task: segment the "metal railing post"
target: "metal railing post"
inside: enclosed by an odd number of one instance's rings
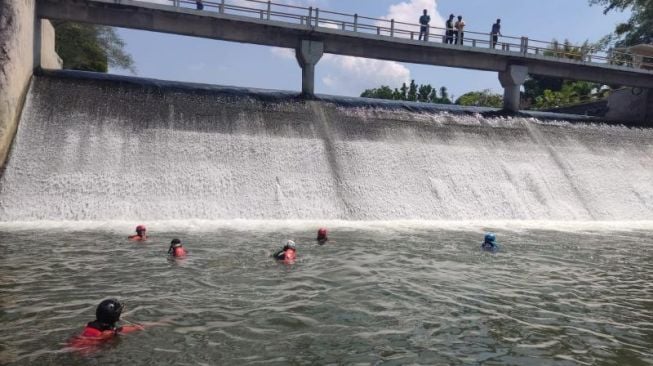
[[[413,40],[414,40],[414,32],[410,32],[410,39]]]
[[[343,21],[342,24],[342,30],[345,31],[346,29],[346,22]]]
[[[473,39],[472,42],[472,47],[476,47],[476,39]]]
[[[225,0],[221,0],[219,7],[219,12],[220,14],[224,14],[225,10]]]
[[[394,19],[391,19],[391,23],[390,34],[391,37],[394,37],[395,22]]]
[[[264,12],[263,10],[259,10],[260,15],[260,19],[263,20],[264,18]]]
[[[315,11],[315,27],[319,27],[319,8],[316,8]]]
[[[357,32],[358,30],[358,14],[354,14],[354,27],[353,25],[354,32]]]
[[[267,20],[270,20],[271,18],[271,1],[268,1],[267,4]]]
[[[311,5],[308,9],[309,10],[307,20],[307,26],[309,26],[309,28],[312,24],[312,17],[313,9]]]
[[[527,54],[528,52],[528,38],[526,37],[521,37],[521,41],[520,52],[523,54]]]
[[[378,26],[376,27],[377,33],[377,35],[380,35],[381,33],[380,27]]]

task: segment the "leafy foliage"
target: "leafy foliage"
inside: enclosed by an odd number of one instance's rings
[[[598,5],[604,7],[604,13],[615,11],[631,10],[631,16],[628,22],[619,24],[615,27],[616,46],[623,47],[639,44],[647,44],[653,42],[653,0],[589,0],[590,5]]]
[[[503,97],[499,94],[493,93],[488,89],[481,91],[475,91],[464,94],[457,99],[455,103],[459,105],[466,106],[475,106],[490,107],[501,108],[503,105]]]
[[[135,71],[133,59],[124,50],[125,43],[117,34],[113,28],[104,26],[67,22],[55,23],[56,42],[55,47],[57,52],[63,61],[65,69],[71,69],[87,71],[107,72],[110,66],[128,70],[133,73]]]
[[[428,84],[417,85],[414,80],[411,80],[410,84],[403,83],[401,87],[399,88],[392,89],[388,86],[383,85],[378,88],[366,89],[361,95],[361,97],[395,100],[412,101],[417,101],[425,103],[452,104],[446,87],[441,87],[439,90]]]
[[[543,91],[542,95],[536,97],[534,107],[537,109],[544,109],[555,108],[570,105],[599,100],[605,97],[605,93],[609,90],[602,88],[600,84],[582,81],[565,81],[559,91],[555,91],[547,89]]]

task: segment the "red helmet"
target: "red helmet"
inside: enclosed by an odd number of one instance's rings
[[[327,229],[325,228],[320,228],[318,231],[318,239],[322,239],[327,237]]]
[[[141,232],[146,231],[146,227],[143,225],[138,225],[135,230],[137,233]]]

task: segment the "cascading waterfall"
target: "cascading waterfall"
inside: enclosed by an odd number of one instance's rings
[[[117,78],[74,78],[48,75],[34,78],[9,161],[0,182],[0,221],[74,220],[274,219],[419,220],[653,220],[653,130],[617,126],[544,122],[529,118],[485,118],[479,115],[458,115],[436,110],[410,110],[399,106],[340,103],[335,99],[305,102],[286,94]]]

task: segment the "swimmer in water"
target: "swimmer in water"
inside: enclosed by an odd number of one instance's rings
[[[187,252],[181,243],[180,239],[174,238],[171,242],[168,252],[168,254],[172,256],[178,258],[187,256]]]
[[[320,228],[318,231],[316,240],[318,241],[318,244],[322,245],[326,243],[328,240],[327,233],[327,229],[325,228]]]
[[[96,319],[88,323],[81,334],[70,339],[68,343],[68,346],[78,351],[92,352],[97,350],[100,345],[104,344],[110,340],[115,339],[118,335],[130,333],[145,329],[140,325],[131,325],[119,326],[116,324],[120,319],[121,314],[124,309],[124,305],[115,299],[108,299],[101,302],[96,309]]]
[[[283,248],[272,255],[272,257],[287,264],[291,264],[295,262],[296,256],[296,245],[294,241],[288,240]]]
[[[499,250],[499,245],[496,241],[496,234],[492,233],[493,232],[489,232],[485,234],[485,235],[483,243],[481,245],[482,250],[493,252],[495,252]]]
[[[132,235],[127,238],[134,241],[143,241],[147,240],[146,229],[144,225],[138,225],[136,228],[136,235]]]

